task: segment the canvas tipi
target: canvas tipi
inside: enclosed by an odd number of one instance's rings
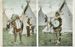
[[[6,28],[6,26],[8,22],[9,19],[8,18],[5,13],[5,8],[3,11],[3,28]]]
[[[43,12],[41,6],[40,9],[38,13],[38,25],[41,26],[46,25],[45,20],[45,14]]]
[[[63,23],[62,28],[62,32],[66,32],[64,31],[68,32],[72,32],[72,14],[68,6],[69,4],[65,2],[67,1],[64,1],[64,6],[62,10],[61,10],[63,14],[61,17],[62,17]]]

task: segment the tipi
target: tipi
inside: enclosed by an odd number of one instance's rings
[[[38,25],[41,26],[46,25],[45,20],[45,14],[43,12],[41,6],[40,9],[38,13]]]
[[[3,11],[3,28],[6,28],[6,26],[8,22],[9,19],[8,18],[5,13],[5,8]]]
[[[67,5],[66,1],[64,1],[64,5],[62,10],[61,10],[63,13],[62,17],[61,15],[63,21],[62,30],[62,32],[66,32],[64,31],[71,32],[72,30],[72,14],[69,9],[68,7],[68,3]]]

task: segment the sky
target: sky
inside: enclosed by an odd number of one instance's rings
[[[30,0],[30,6],[34,14],[36,14],[36,11],[40,11],[39,10],[40,5],[43,9],[43,12],[46,14],[48,14],[52,11],[56,11],[59,7],[57,6],[60,6],[64,0],[38,0],[37,4],[38,4],[37,8],[38,6],[38,9],[36,9],[36,0]],[[18,14],[20,17],[26,5],[26,0],[3,0],[3,6],[5,10],[5,12],[9,19],[12,15],[13,14]],[[67,3],[71,12],[72,12],[72,0],[66,0]]]
[[[44,13],[47,14],[51,12],[49,11],[53,12],[51,11],[56,11],[59,7],[60,5],[61,7],[61,3],[62,4],[64,0],[39,0],[38,4],[39,2],[39,8],[41,6],[43,10]],[[65,0],[71,12],[72,12],[72,0]]]
[[[12,14],[16,14],[20,16],[21,16],[22,13],[27,3],[26,4],[26,0],[3,0],[3,6],[5,10],[5,12],[8,18],[10,19],[12,15]],[[30,0],[30,6],[34,14],[35,14],[36,10],[36,6],[34,5],[36,5],[36,1],[34,0]]]

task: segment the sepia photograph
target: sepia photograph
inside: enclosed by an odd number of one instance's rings
[[[38,9],[38,27],[39,41],[39,46],[72,46],[72,40],[73,42],[72,38],[73,36],[72,31],[73,33],[72,26],[72,15],[73,17],[72,13],[73,15],[72,9],[73,3],[72,5],[73,1],[72,3],[73,0],[38,0],[38,6],[39,4]]]
[[[2,46],[5,47],[55,47],[53,46],[58,47],[62,47],[60,46],[67,47],[73,47],[73,40],[74,36],[73,27],[74,22],[73,17],[74,19],[73,12],[73,0],[2,0],[2,23],[1,21],[2,25],[1,23],[2,27]]]
[[[15,46],[13,47],[17,46],[15,47],[22,46],[36,46],[36,31],[37,33],[36,26],[36,0],[3,0],[3,45],[4,47],[8,47],[8,46],[10,47]]]

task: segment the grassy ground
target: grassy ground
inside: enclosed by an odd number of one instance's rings
[[[8,31],[7,32],[4,28],[3,35],[3,46],[36,46],[36,35],[35,34],[29,37],[28,37],[25,35],[22,36],[22,43],[19,43],[19,39],[18,38],[20,37],[17,37],[17,43],[15,43],[17,44],[13,43],[13,35],[9,34]]]
[[[23,35],[22,39],[22,43],[20,45],[19,40],[18,38],[17,40],[17,44],[12,43],[13,41],[13,35],[9,34],[8,31],[4,30],[3,33],[3,45],[4,47],[8,46],[6,47],[11,46],[36,46],[36,35],[35,34],[29,37],[28,37],[25,35]],[[39,29],[39,45],[42,46],[56,46],[55,43],[56,37],[54,33],[46,33],[42,32],[42,29],[45,27],[43,26],[44,27],[40,26]],[[69,32],[62,33],[62,34],[61,38],[62,36],[61,43],[58,45],[61,46],[72,46],[72,33],[70,32]]]
[[[56,37],[54,33],[46,33],[42,32],[42,29],[44,29],[44,25],[43,27],[41,26],[39,26],[39,45],[42,46],[57,46],[55,44],[57,43],[55,43]],[[72,32],[64,32],[66,33],[62,33],[61,40],[61,42],[58,46],[72,46]]]

